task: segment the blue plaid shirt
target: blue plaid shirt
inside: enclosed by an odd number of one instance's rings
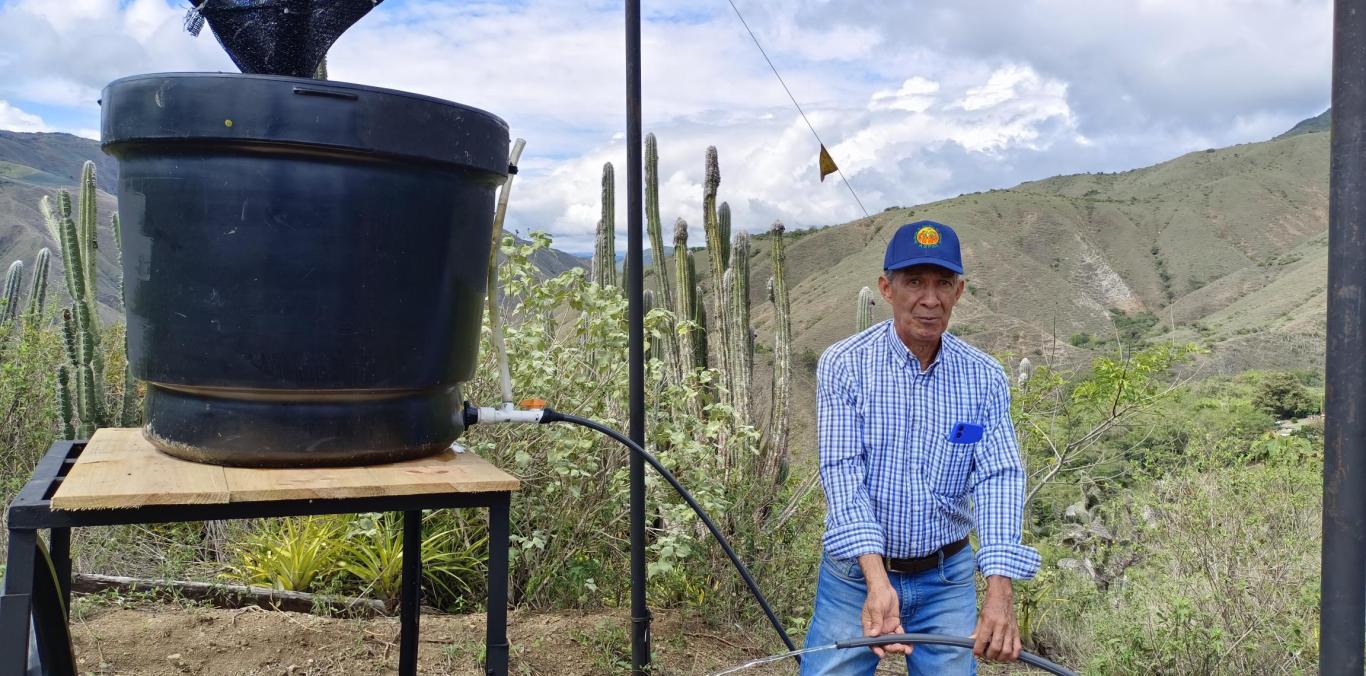
[[[1010,391],[1004,370],[994,359],[946,332],[933,363],[925,371],[895,332],[889,320],[829,347],[818,362],[817,385],[820,473],[828,504],[824,546],[832,558],[847,559],[870,553],[897,558],[921,557],[966,536],[976,520],[979,542],[976,565],[983,574],[1025,579],[1032,577],[1041,562],[1037,551],[1020,543],[1025,480],[1010,413]],[[960,423],[982,427],[981,441],[955,444],[950,438]]]

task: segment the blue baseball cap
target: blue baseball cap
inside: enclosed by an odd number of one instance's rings
[[[960,274],[964,272],[962,264],[959,239],[955,231],[948,226],[934,221],[922,220],[901,226],[892,237],[887,247],[884,259],[884,271],[890,271],[921,264],[933,264]]]

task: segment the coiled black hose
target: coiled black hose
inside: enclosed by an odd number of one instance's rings
[[[789,650],[797,649],[749,572],[719,529],[702,507],[660,461],[628,437],[595,421],[545,408],[541,423],[546,424],[556,422],[564,422],[588,428],[609,436],[638,454],[668,482],[693,510],[707,527],[736,569],[773,627]]]
[[[874,637],[863,637],[842,641],[835,644],[836,648],[843,649],[879,646],[899,643],[904,644],[934,644],[960,647],[972,650],[975,644],[973,639],[921,633],[883,635]],[[1025,651],[1020,652],[1019,661],[1059,676],[1077,676],[1075,673],[1046,659]]]

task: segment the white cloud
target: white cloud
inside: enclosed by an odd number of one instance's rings
[[[873,0],[857,3],[805,0],[776,3],[736,0],[870,212],[1066,172],[1131,168],[1199,148],[1265,139],[1327,105],[1329,2],[1325,0],[1211,0],[1197,3],[1150,0],[1103,3]],[[602,0],[526,0],[517,3],[389,0],[338,41],[328,59],[332,78],[434,95],[495,112],[528,142],[508,219],[511,229],[549,229],[563,248],[588,251],[598,216],[600,168],[608,160],[617,165],[618,232],[625,233],[624,41],[619,3]],[[708,144],[720,148],[723,198],[732,205],[737,226],[758,231],[777,218],[797,227],[846,221],[862,214],[837,176],[817,181],[816,143],[728,6],[661,0],[648,4],[643,39],[644,127],[660,137],[661,208],[667,233],[679,215],[694,225],[693,242],[700,241],[702,160]],[[192,38],[180,29],[185,3],[171,0],[0,0],[0,101],[74,111],[69,130],[92,130],[98,118],[94,102],[105,83],[124,74],[175,70],[234,70],[210,34]],[[0,127],[12,128],[14,116],[0,106]]]
[[[38,132],[49,131],[48,127],[39,116],[24,111],[0,99],[0,129],[23,132]]]
[[[897,91],[881,90],[873,94],[870,105],[873,110],[898,110],[912,112],[924,112],[938,100],[935,95],[940,89],[939,83],[924,78],[919,76],[915,76],[905,81]]]
[[[209,36],[196,40],[181,29],[186,5],[158,0],[83,0],[56,2],[45,0],[16,0],[0,6],[0,97],[93,111],[101,89],[111,80],[136,73],[180,70],[203,71],[231,69],[231,63]]]

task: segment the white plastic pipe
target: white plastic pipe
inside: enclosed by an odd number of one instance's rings
[[[493,225],[492,242],[489,263],[486,297],[493,342],[497,358],[503,407],[510,410],[514,401],[501,315],[498,305],[499,286],[497,272],[497,263],[500,250],[503,225],[506,215],[510,191],[515,174],[510,172],[500,191]],[[514,143],[509,158],[509,167],[515,167],[525,146],[525,141],[518,137]]]

